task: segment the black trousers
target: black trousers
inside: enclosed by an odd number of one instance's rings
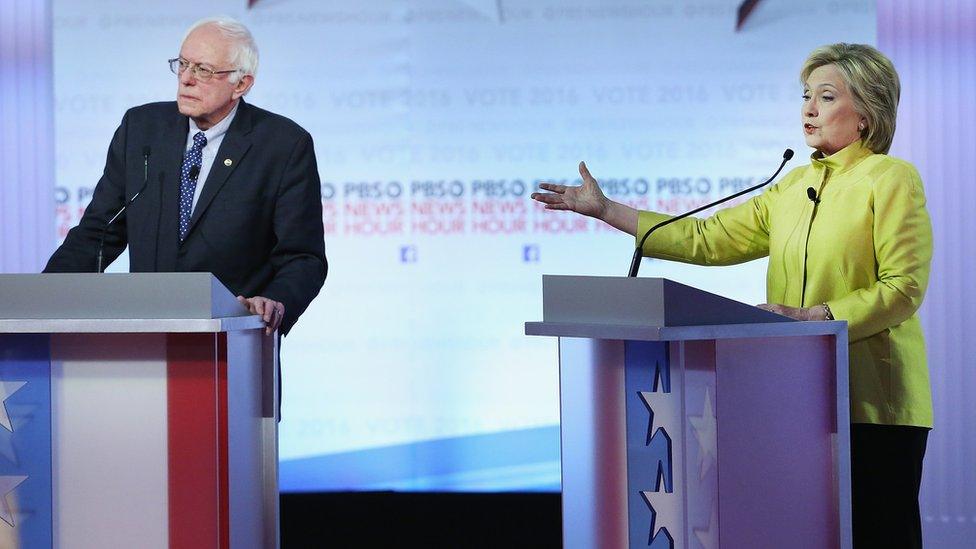
[[[929,429],[921,427],[862,424],[851,424],[852,493],[852,520],[854,549],[885,548],[922,548],[921,524],[918,498],[924,457]]]

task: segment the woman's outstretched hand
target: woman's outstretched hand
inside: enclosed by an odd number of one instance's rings
[[[547,192],[536,192],[531,195],[532,199],[545,204],[545,209],[572,211],[602,220],[606,213],[609,201],[603,193],[595,179],[588,170],[584,162],[580,162],[579,169],[583,184],[579,186],[569,186],[551,183],[540,183],[539,188]]]

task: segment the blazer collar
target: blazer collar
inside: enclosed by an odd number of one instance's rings
[[[226,183],[229,177],[237,168],[251,146],[249,135],[253,126],[253,109],[241,98],[238,107],[238,111],[222,141],[189,222],[188,235],[210,205],[215,196]],[[188,121],[184,127],[183,143],[185,143]]]
[[[187,134],[189,130],[188,118],[180,113],[174,101],[171,113],[166,116],[154,144],[152,163],[153,171],[157,171],[154,182],[159,186],[158,191],[159,207],[156,236],[152,243],[154,259],[153,270],[167,272],[176,270],[179,241],[179,231],[178,227],[179,209],[180,176]]]
[[[829,156],[825,156],[818,151],[814,152],[811,156],[812,165],[817,168],[828,169],[835,175],[847,171],[852,168],[865,158],[874,154],[871,150],[864,146],[862,140],[857,140],[841,150]]]

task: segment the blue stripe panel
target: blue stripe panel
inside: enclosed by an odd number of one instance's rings
[[[539,428],[448,438],[284,461],[280,465],[280,491],[288,492],[370,490],[440,491],[559,491],[559,426],[548,426]]]
[[[674,462],[673,438],[681,435],[674,431],[677,394],[672,391],[671,376],[667,342],[627,341],[625,345],[625,371],[627,451],[628,527],[630,547],[672,548],[677,533],[670,521],[673,517],[674,500],[681,496],[674,493],[675,469],[681,465]]]
[[[7,516],[8,506],[0,500],[0,529],[15,529],[21,548],[52,547],[52,500],[50,342],[47,334],[0,334],[0,398],[8,397],[0,403],[0,422],[8,417],[10,429],[0,425],[0,484],[6,487],[15,486],[0,497],[17,509],[16,513]],[[7,518],[13,522],[13,526],[7,523]]]

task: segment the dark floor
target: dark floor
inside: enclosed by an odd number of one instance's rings
[[[335,492],[327,493],[281,494],[281,546],[286,549],[327,547],[346,548],[400,548],[466,548],[470,547],[515,548],[556,548],[561,546],[561,515],[559,494],[517,493],[484,493]]]

